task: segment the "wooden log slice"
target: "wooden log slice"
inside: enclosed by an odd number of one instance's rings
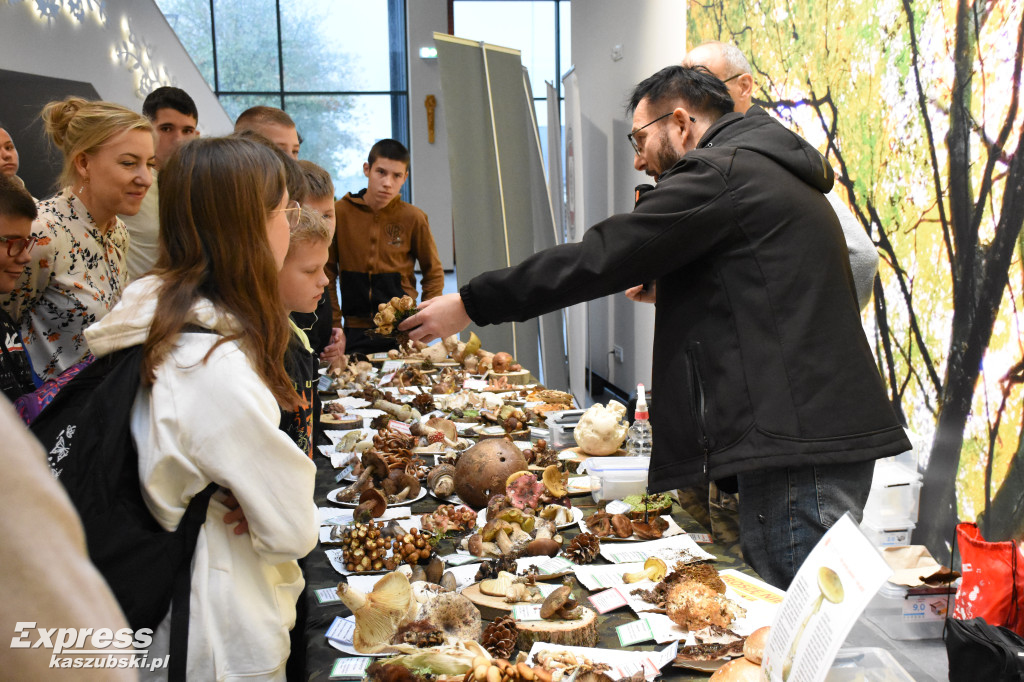
[[[522,651],[529,651],[535,641],[570,646],[594,647],[598,644],[597,617],[596,612],[586,607],[581,607],[582,617],[578,620],[517,621],[516,625],[518,629],[517,648]]]
[[[334,430],[352,430],[362,428],[363,424],[363,417],[356,415],[341,415],[340,417],[330,413],[325,412],[320,415],[320,420],[323,425],[331,427]]]

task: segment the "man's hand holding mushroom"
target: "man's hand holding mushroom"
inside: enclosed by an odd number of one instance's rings
[[[403,320],[399,325],[399,329],[408,333],[410,340],[426,343],[439,338],[445,338],[458,333],[467,327],[471,322],[459,293],[453,293],[426,300],[417,305],[420,312]]]

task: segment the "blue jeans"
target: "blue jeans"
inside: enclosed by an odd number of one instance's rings
[[[766,582],[786,590],[800,566],[823,535],[847,510],[859,524],[871,485],[874,460],[854,464],[809,466],[796,468],[761,470],[738,475],[740,538],[744,559]]]

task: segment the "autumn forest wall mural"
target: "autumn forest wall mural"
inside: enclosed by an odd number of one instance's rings
[[[1021,0],[913,2],[909,0],[834,0],[798,3],[781,0],[693,0],[689,3],[687,48],[708,40],[732,42],[746,53],[753,69],[756,101],[825,152],[837,174],[836,192],[847,202],[876,245],[881,256],[872,305],[865,310],[865,326],[893,404],[910,429],[921,437],[924,478],[920,519],[913,539],[947,561],[956,519],[976,520],[990,541],[1024,535],[1024,363],[1024,274],[1021,263],[1024,210],[1024,157],[1020,93],[1024,31]]]

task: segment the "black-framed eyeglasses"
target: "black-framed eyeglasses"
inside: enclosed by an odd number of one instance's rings
[[[301,207],[298,202],[294,200],[290,200],[286,206],[286,208],[280,209],[275,209],[271,211],[272,213],[281,211],[285,212],[290,231],[295,228],[299,221],[301,211]]]
[[[641,148],[637,143],[634,137],[635,134],[638,133],[645,128],[673,114],[675,110],[673,110],[653,120],[628,134],[627,137],[634,151],[638,156],[641,152]],[[689,116],[689,120],[694,123],[696,122],[696,118]]]
[[[15,257],[23,253],[30,252],[39,239],[35,236],[27,237],[0,237],[0,244],[6,244],[8,257]]]
[[[741,76],[743,74],[742,72],[734,75],[728,78],[723,80],[722,83],[724,84]]]

